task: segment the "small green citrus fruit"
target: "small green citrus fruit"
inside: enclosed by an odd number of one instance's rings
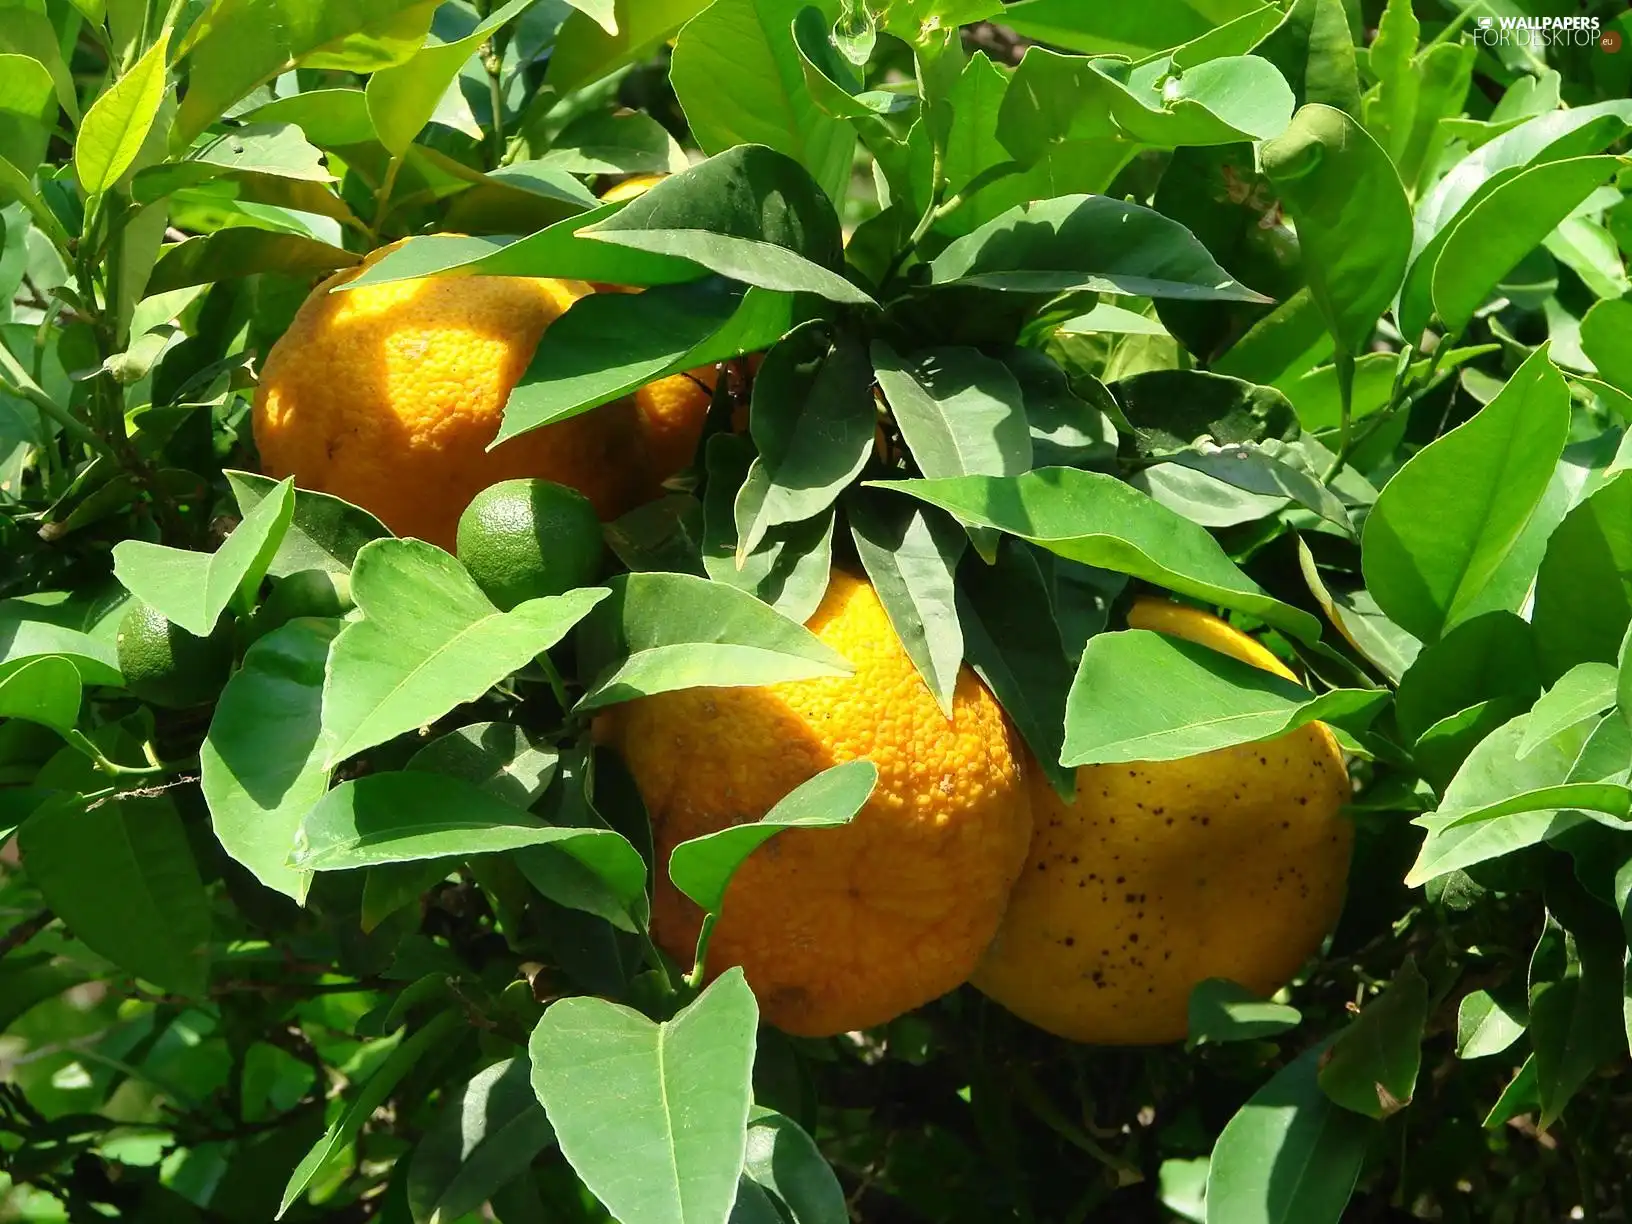
[[[225,617],[207,638],[198,638],[175,625],[147,603],[137,601],[124,616],[116,637],[117,657],[127,690],[152,705],[170,708],[189,708],[214,700],[228,677],[233,659],[233,623]]]
[[[457,556],[480,587],[499,609],[507,611],[529,599],[555,595],[592,583],[599,573],[603,548],[601,525],[590,501],[575,490],[541,479],[515,479],[492,485],[476,496],[460,518],[457,531]]]

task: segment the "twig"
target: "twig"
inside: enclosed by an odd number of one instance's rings
[[[0,959],[30,941],[52,923],[57,918],[52,910],[45,908],[14,926],[0,937]]]

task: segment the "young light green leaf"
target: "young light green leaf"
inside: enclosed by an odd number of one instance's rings
[[[114,185],[132,166],[158,116],[165,89],[169,31],[164,29],[151,47],[86,111],[74,143],[74,166],[81,185],[88,195],[100,194]]]
[[[1490,1056],[1507,1049],[1526,1031],[1526,1015],[1522,1007],[1516,1009],[1493,996],[1490,992],[1481,989],[1471,991],[1461,999],[1458,1010],[1456,1053],[1459,1058],[1470,1059]]]
[[[966,477],[953,479],[876,482],[877,487],[894,489],[946,510],[966,523],[993,528],[1027,540],[1068,559],[1138,577],[1183,594],[1259,617],[1303,641],[1316,641],[1321,629],[1311,615],[1272,598],[1234,565],[1206,529],[1188,521],[1111,476],[1065,468],[1049,468],[1010,478]]]
[[[380,143],[394,156],[401,156],[433,115],[442,96],[457,77],[464,63],[491,35],[530,4],[532,0],[510,0],[486,15],[467,35],[450,42],[431,42],[404,63],[376,70],[368,80],[365,93],[369,114]]]
[[[1309,103],[1324,104],[1360,118],[1361,108],[1354,41],[1342,0],[1296,0],[1273,30],[1250,49],[1275,64],[1287,81],[1299,106]]]
[[[669,77],[693,136],[705,153],[720,153],[739,145],[758,144],[777,150],[803,165],[831,200],[841,200],[849,183],[857,134],[849,124],[823,111],[809,87],[792,31],[794,19],[809,0],[717,0],[686,25],[674,46]]]
[[[13,166],[35,167],[44,159],[60,107],[52,75],[43,63],[28,54],[0,54],[0,158]],[[0,200],[16,193],[15,186],[0,180]]]
[[[1617,300],[1599,300],[1580,321],[1580,337],[1582,349],[1591,360],[1602,378],[1625,394],[1632,395],[1632,302]]]
[[[1087,644],[1068,699],[1062,765],[1173,760],[1235,745],[1276,738],[1306,724],[1324,719],[1363,724],[1388,701],[1386,690],[1333,690],[1317,697],[1289,680],[1201,645],[1143,629],[1096,635]]]
[[[344,783],[327,793],[304,817],[290,862],[311,871],[346,870],[383,864],[506,852],[530,846],[555,845],[602,879],[627,908],[645,893],[646,867],[638,852],[623,836],[605,827],[547,825],[482,788],[450,775],[414,770],[374,774]]]
[[[1326,1045],[1311,1048],[1281,1070],[1243,1106],[1227,1124],[1214,1145],[1207,1181],[1206,1214],[1207,1224],[1337,1224],[1344,1213],[1369,1146],[1379,1130],[1376,1122],[1339,1107],[1319,1088],[1318,1070]]]
[[[819,606],[829,582],[836,515],[832,509],[806,520],[769,529],[757,548],[738,565],[738,536],[734,513],[735,501],[750,472],[755,455],[751,440],[740,435],[721,433],[708,440],[706,457],[707,479],[703,507],[702,562],[709,579],[750,592],[789,619],[803,624]]]
[[[345,1150],[398,1084],[440,1044],[448,1040],[462,1024],[462,1013],[454,1008],[439,1013],[419,1030],[396,1045],[362,1085],[354,1098],[348,1101],[318,1142],[298,1164],[284,1190],[276,1219],[281,1219],[336,1155]]]
[[[48,655],[27,662],[0,677],[0,719],[18,719],[46,726],[66,736],[73,731],[80,710],[82,687],[80,673],[72,661],[65,657]]]
[[[1614,663],[1632,616],[1632,471],[1617,474],[1569,512],[1550,536],[1536,579],[1532,617],[1544,669],[1548,676],[1559,676],[1580,663]]]
[[[299,619],[269,633],[251,647],[221,695],[200,753],[201,785],[217,838],[225,850],[266,886],[303,903],[310,883],[310,872],[289,867],[288,861],[301,820],[326,791],[329,779],[320,727],[325,666],[338,624]]]
[[[348,624],[335,642],[328,661],[323,704],[323,726],[330,767],[363,750],[435,720],[454,707],[477,698],[503,678],[560,641],[608,592],[603,588],[585,588],[562,595],[526,601],[508,613],[498,612],[454,558],[423,541],[390,539],[371,542],[359,551],[351,574],[352,595],[364,618]]]
[[[1431,642],[1463,620],[1493,608],[1516,608],[1530,586],[1532,574],[1502,574],[1504,582],[1494,582],[1546,490],[1565,443],[1569,419],[1569,391],[1543,345],[1516,371],[1499,394],[1468,422],[1438,439],[1413,457],[1387,485],[1366,522],[1362,558],[1366,585],[1390,619],[1422,640]]]
[[[685,23],[708,6],[708,0],[613,0],[611,26],[577,6],[578,10],[568,16],[557,35],[549,63],[547,83],[564,97],[624,66],[645,59],[675,35]]]
[[[1617,668],[1611,664],[1587,662],[1572,667],[1536,702],[1530,713],[1525,734],[1517,747],[1517,755],[1521,760],[1560,732],[1589,718],[1603,713],[1616,704],[1618,676]]]
[[[1301,1013],[1293,1007],[1263,999],[1253,991],[1231,980],[1220,978],[1209,978],[1196,984],[1189,997],[1187,1049],[1207,1043],[1255,1040],[1276,1035],[1295,1027],[1302,1022]]]
[[[970,347],[923,349],[904,359],[882,341],[874,341],[870,349],[875,375],[919,469],[928,478],[979,475],[997,476],[1016,475],[1032,467],[1032,445],[1020,387],[1006,365]]]
[[[734,503],[739,565],[758,548],[769,528],[806,521],[828,510],[861,471],[873,449],[877,417],[870,392],[871,372],[866,351],[852,333],[836,330],[820,320],[801,325],[770,350],[754,381],[749,428],[759,453]]]
[[[1365,1006],[1358,1017],[1338,1035],[1321,1060],[1319,1086],[1335,1103],[1364,1116],[1385,1119],[1412,1103],[1421,1063],[1421,1046],[1430,1004],[1428,983],[1409,957],[1382,994]]]
[[[449,1097],[408,1160],[407,1199],[414,1224],[452,1224],[475,1211],[512,1178],[524,1173],[538,1153],[554,1141],[554,1132],[531,1087],[529,1062],[521,1057],[499,1061],[479,1072]]]
[[[1295,220],[1305,275],[1311,292],[1340,351],[1353,355],[1366,351],[1377,322],[1403,280],[1411,250],[1411,207],[1389,157],[1355,119],[1333,107],[1316,104],[1302,107],[1284,134],[1266,143],[1260,151],[1265,172],[1280,191],[1282,201]]]
[[[852,538],[864,568],[899,639],[944,715],[949,719],[965,650],[956,608],[955,571],[968,541],[951,518],[928,508],[863,494],[850,500],[847,509]]]
[[[849,823],[867,802],[878,780],[878,768],[869,760],[857,760],[829,767],[795,788],[756,822],[732,826],[677,845],[669,858],[668,873],[678,889],[707,913],[720,914],[731,878],[745,859],[784,828],[835,828]]]
[[[840,230],[834,208],[810,174],[792,159],[763,145],[736,146],[661,182],[608,217],[579,231],[581,236],[693,261],[723,276],[768,289],[814,293],[841,303],[871,305],[873,299],[834,270],[842,265]]]
[[[1243,16],[1260,7],[1259,0],[1221,0],[1203,5],[1190,0],[1157,0],[1134,7],[1104,8],[1074,0],[1023,0],[1004,9],[1002,22],[1024,36],[1082,53],[1120,55],[1139,60],[1206,35],[1215,26]]]
[[[657,693],[699,686],[761,685],[847,674],[852,670],[848,662],[801,625],[782,616],[746,592],[690,575],[652,572],[623,575],[609,581],[613,595],[586,617],[578,636],[580,674],[593,679],[576,709],[582,712]]]
[[[74,625],[58,623],[48,607],[28,599],[0,600],[0,678],[11,675],[32,660],[47,656],[58,656],[70,660],[85,685],[119,685],[121,681],[114,641],[111,636],[95,636]]]
[[[1205,300],[1266,301],[1261,295],[1233,280],[1189,231],[1152,210],[1104,196],[1070,195],[1017,206],[949,245],[929,266],[933,284],[959,284],[1027,293],[1050,294],[1079,291]]]
[[[168,797],[108,799],[87,807],[76,795],[63,795],[40,806],[21,826],[15,836],[25,870],[50,907],[88,948],[131,974],[178,995],[203,995],[210,970],[211,907],[180,816]]]
[[[172,622],[197,637],[209,637],[223,612],[236,600],[247,610],[292,520],[294,499],[292,480],[285,480],[240,522],[214,554],[197,553],[138,540],[125,540],[113,548],[114,574],[133,595],[151,605]]]
[[[295,491],[292,519],[266,571],[270,577],[279,578],[302,571],[319,570],[336,575],[348,573],[360,548],[369,541],[392,535],[373,515],[335,496],[301,488]],[[279,484],[266,476],[228,469],[224,473],[242,515],[248,516],[268,497],[278,494]]]
[[[529,1040],[533,1087],[553,1125],[563,1154],[589,1189],[614,1217],[643,1224],[717,1224],[728,1216],[745,1159],[758,1007],[739,969],[728,970],[673,1019],[658,1025],[630,1008],[587,996],[564,999],[550,1006]],[[616,1110],[617,1126],[607,1127],[608,1110]]]

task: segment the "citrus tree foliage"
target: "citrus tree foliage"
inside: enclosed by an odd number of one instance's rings
[[[1216,1224],[1619,1218],[1625,1179],[1632,612],[1632,308],[1629,303],[1632,22],[1624,5],[1355,0],[569,0],[0,0],[0,1219],[694,1224],[1181,1219]],[[844,824],[877,779],[863,762],[819,775],[753,824],[653,859],[639,795],[591,730],[597,714],[641,694],[841,675],[849,664],[802,628],[837,557],[864,568],[929,691],[948,709],[961,662],[977,669],[1052,782],[1089,763],[1180,759],[1325,721],[1337,729],[1355,781],[1356,852],[1346,909],[1318,958],[1273,1001],[1223,979],[1196,986],[1186,1046],[1102,1051],[1047,1037],[966,988],[875,1031],[796,1041],[765,1025],[739,971],[677,962],[647,936],[655,872],[716,914],[735,868],[785,827]],[[598,584],[497,609],[454,557],[332,497],[257,475],[247,410],[260,363],[318,277],[402,238],[361,280],[505,273],[644,288],[582,299],[547,334],[504,411],[503,438],[579,416],[661,376],[718,366],[705,441],[665,494],[606,528],[615,559]],[[1223,612],[1297,668],[1298,684],[1121,628],[1128,596],[1161,591]],[[134,598],[194,639],[179,692],[123,676],[116,636]],[[1592,34],[1525,43],[1511,19],[1589,13]],[[603,204],[599,191],[629,174],[667,175],[643,194]]]

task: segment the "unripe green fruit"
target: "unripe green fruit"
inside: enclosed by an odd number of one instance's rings
[[[218,695],[230,672],[234,654],[232,621],[224,617],[208,637],[202,639],[178,627],[145,602],[136,602],[124,616],[116,638],[117,657],[126,689],[145,702],[167,708],[187,708],[208,703]]]
[[[498,483],[479,493],[462,515],[457,528],[457,555],[480,588],[504,612],[529,599],[556,595],[592,583],[599,574],[603,547],[600,522],[589,500],[573,489],[544,480],[518,479]]]

